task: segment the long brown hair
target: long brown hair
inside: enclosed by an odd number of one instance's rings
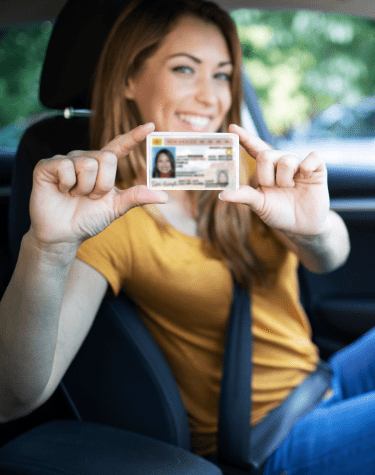
[[[233,65],[233,73],[230,84],[232,100],[232,105],[221,127],[221,132],[226,132],[230,123],[241,124],[240,114],[242,91],[241,75],[242,51],[235,24],[229,15],[212,2],[201,0],[133,0],[124,10],[117,20],[108,37],[100,58],[95,75],[91,107],[95,112],[90,120],[90,140],[92,149],[99,149],[118,135],[126,133],[142,123],[136,104],[132,101],[125,98],[124,89],[127,80],[138,72],[146,59],[156,51],[165,37],[173,28],[179,18],[186,15],[191,15],[218,26],[226,40]],[[262,281],[265,275],[265,267],[250,246],[249,235],[251,228],[251,212],[247,206],[222,201],[218,199],[218,193],[213,191],[196,191],[189,193],[195,204],[195,217],[197,221],[198,235],[205,240],[214,243],[216,248],[224,257],[235,281],[245,288],[249,288],[255,278]],[[146,166],[145,147],[144,143],[135,148],[118,167],[117,178],[117,186],[126,187],[134,185],[145,173]]]

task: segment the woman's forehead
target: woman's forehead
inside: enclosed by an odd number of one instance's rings
[[[174,27],[166,36],[154,56],[162,57],[168,59],[177,55],[187,53],[203,60],[208,56],[219,63],[224,62],[229,62],[231,58],[226,40],[219,27],[215,24],[190,15],[181,17],[176,23]]]

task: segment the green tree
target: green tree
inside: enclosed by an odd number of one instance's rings
[[[320,112],[332,104],[337,102],[351,106],[366,96],[373,95],[375,90],[375,65],[372,59],[375,55],[375,21],[340,15],[301,11],[295,12],[248,10],[239,10],[231,14],[237,25],[243,49],[245,67],[259,95],[264,111],[266,122],[273,133],[280,136],[287,133],[292,128],[305,126]]]
[[[3,30],[0,40],[0,128],[11,123],[19,121],[28,116],[45,110],[39,101],[38,95],[40,76],[47,46],[53,26],[49,21],[39,25]]]

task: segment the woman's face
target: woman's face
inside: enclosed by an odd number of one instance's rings
[[[180,18],[174,29],[168,34],[155,54],[146,61],[137,75],[128,81],[125,91],[126,98],[134,100],[137,105],[144,123],[149,122],[155,122],[156,131],[181,132],[217,132],[221,126],[223,121],[231,106],[231,98],[230,81],[233,68],[225,39],[217,26],[203,21],[193,16],[187,16]]]
[[[227,183],[228,179],[227,181],[227,176],[225,172],[221,172],[219,175],[219,183]]]
[[[160,173],[170,173],[172,170],[172,168],[169,157],[166,154],[162,153],[160,154],[159,155],[157,161],[157,167]]]

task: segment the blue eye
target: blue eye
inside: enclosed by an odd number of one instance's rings
[[[226,73],[216,73],[214,77],[224,82],[230,82],[231,80],[231,75]]]
[[[188,66],[178,66],[173,68],[172,67],[172,71],[177,72],[183,74],[192,74],[194,72],[192,68]]]

